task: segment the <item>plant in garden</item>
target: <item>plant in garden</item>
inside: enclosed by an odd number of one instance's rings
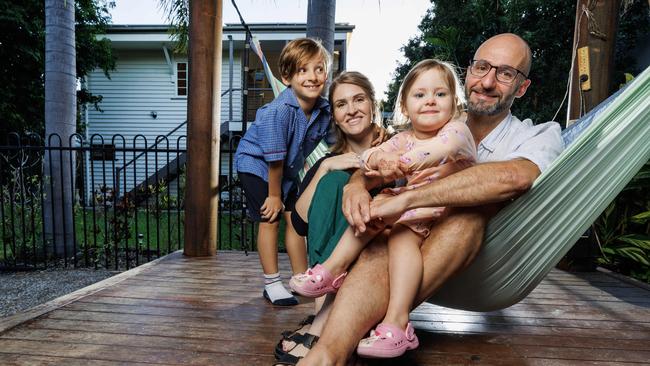
[[[629,275],[650,284],[650,190],[650,163],[646,163],[615,201],[611,203],[595,223],[596,231],[602,255],[598,260],[599,264],[624,274]]]

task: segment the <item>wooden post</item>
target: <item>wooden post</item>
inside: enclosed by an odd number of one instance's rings
[[[574,31],[574,58],[570,88],[567,116],[567,126],[592,109],[602,101],[612,94],[612,73],[613,69],[617,22],[620,5],[620,0],[577,0],[576,19]],[[595,270],[595,257],[599,251],[592,233],[587,232],[574,246],[558,266],[574,270]],[[580,79],[581,75],[578,49],[588,46],[588,51],[583,54],[583,60],[586,53],[588,59],[589,73],[587,80],[590,84],[589,90],[583,90]]]
[[[588,46],[589,64],[591,89],[581,91],[578,68],[578,57],[574,57],[574,66],[572,72],[569,101],[568,120],[574,120],[581,116],[581,103],[583,115],[612,94],[612,73],[614,62],[614,57],[616,34],[620,4],[620,0],[577,0],[576,20],[574,32],[574,43],[575,49]]]
[[[210,256],[216,254],[217,232],[218,188],[220,132],[220,85],[222,50],[222,0],[194,0],[189,2],[190,6],[189,39],[189,87],[188,97],[187,152],[188,156],[185,201],[185,216],[184,229],[185,237],[184,254],[190,256]]]

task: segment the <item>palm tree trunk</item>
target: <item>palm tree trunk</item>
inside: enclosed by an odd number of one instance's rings
[[[334,47],[335,21],[335,16],[336,0],[309,0],[308,4],[307,27],[306,36],[315,39],[320,39],[324,47],[332,54]]]
[[[69,147],[70,136],[76,132],[76,65],[75,42],[75,0],[45,0],[46,35],[45,40],[45,127],[46,145],[55,148]],[[59,149],[45,152],[44,175],[45,192],[44,211],[44,227],[46,240],[54,244],[54,254],[59,257],[72,255],[73,245],[72,235],[73,221],[72,209],[73,197],[74,168],[75,160],[71,151]]]

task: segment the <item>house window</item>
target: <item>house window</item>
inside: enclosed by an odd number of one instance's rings
[[[247,104],[247,121],[254,121],[256,115],[257,109],[270,102],[275,98],[270,84],[268,81],[263,69],[250,69],[247,76],[248,97]]]
[[[187,62],[180,62],[176,64],[176,78],[177,96],[187,96],[188,77],[187,70]]]

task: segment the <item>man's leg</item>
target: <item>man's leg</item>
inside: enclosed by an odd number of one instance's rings
[[[451,276],[465,268],[471,263],[480,249],[483,242],[486,225],[495,212],[487,211],[476,208],[468,208],[464,209],[455,209],[449,217],[439,224],[434,224],[430,234],[421,247],[423,262],[423,277],[419,293],[413,304],[414,308],[432,296]]]
[[[356,348],[360,339],[378,322],[382,319],[386,311],[389,297],[388,284],[388,259],[386,246],[382,240],[378,238],[363,251],[358,261],[352,268],[337,295],[319,342],[299,364],[304,365],[344,365]],[[480,248],[488,216],[483,213],[466,210],[457,210],[435,224],[430,235],[424,242],[422,248],[424,268],[422,285],[419,292],[418,299],[414,304],[418,304],[429,297],[452,275],[469,264]]]

